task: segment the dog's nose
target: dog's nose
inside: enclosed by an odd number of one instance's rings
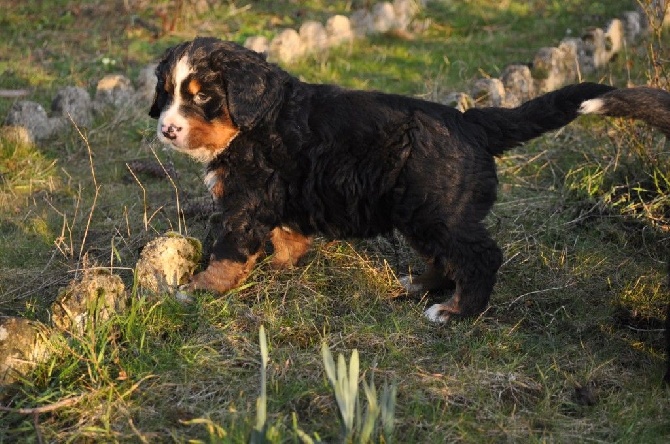
[[[181,131],[183,127],[178,127],[172,124],[168,125],[161,125],[161,131],[164,137],[170,140],[175,140],[177,137],[177,133]]]

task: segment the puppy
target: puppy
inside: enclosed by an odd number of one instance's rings
[[[430,307],[425,314],[434,322],[446,322],[453,315],[468,316],[481,312],[489,302],[503,254],[482,223],[496,199],[497,181],[494,157],[546,132],[562,127],[582,113],[635,117],[670,132],[670,93],[647,88],[621,90],[605,85],[586,83],[568,86],[534,99],[514,109],[492,108],[471,109],[463,113],[450,107],[413,98],[377,92],[347,90],[336,86],[304,83],[265,60],[263,56],[233,43],[200,37],[167,50],[156,70],[158,84],[149,115],[158,119],[157,136],[166,144],[206,164],[205,184],[222,209],[223,218],[207,269],[193,276],[188,288],[224,292],[243,283],[269,238],[274,247],[274,266],[295,266],[309,247],[311,237],[318,234],[331,238],[366,238],[398,229],[428,264],[426,273],[405,284],[412,292],[456,287],[451,300]]]

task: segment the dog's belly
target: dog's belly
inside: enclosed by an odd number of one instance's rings
[[[282,220],[282,224],[295,229],[306,235],[320,234],[334,239],[371,237],[391,231],[393,227],[393,221],[392,206],[387,199],[347,199],[342,196],[333,196],[332,194],[325,199],[315,195],[308,199],[303,199],[287,204],[287,210]]]

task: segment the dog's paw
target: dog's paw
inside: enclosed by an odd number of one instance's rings
[[[185,287],[189,284],[186,284],[179,287],[175,292],[174,296],[177,301],[185,304],[189,304],[193,303],[195,299],[194,300],[193,292]]]
[[[409,275],[398,278],[399,282],[405,289],[409,293],[419,293],[423,291],[423,287],[421,284],[414,282],[412,276]]]
[[[430,307],[424,311],[424,316],[430,321],[434,323],[443,324],[448,323],[451,318],[453,314],[445,304],[435,304]]]

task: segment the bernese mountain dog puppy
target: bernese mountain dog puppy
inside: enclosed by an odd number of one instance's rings
[[[455,288],[452,298],[425,311],[431,321],[446,322],[453,316],[477,315],[487,306],[503,259],[501,251],[482,223],[495,201],[498,184],[494,157],[546,132],[562,127],[583,113],[640,118],[670,134],[670,93],[650,88],[617,89],[607,85],[584,83],[568,86],[531,100],[514,109],[480,108],[462,112],[444,105],[399,95],[343,89],[339,86],[303,83],[253,51],[233,43],[211,38],[197,38],[167,50],[156,70],[158,82],[150,116],[158,120],[157,135],[164,143],[206,164],[205,184],[219,204],[223,217],[207,269],[193,276],[187,288],[224,292],[242,284],[269,241],[274,245],[273,265],[280,267],[296,265],[309,248],[311,237],[318,234],[333,239],[371,237],[397,229],[427,262],[427,270],[422,276],[402,281],[410,292]]]

